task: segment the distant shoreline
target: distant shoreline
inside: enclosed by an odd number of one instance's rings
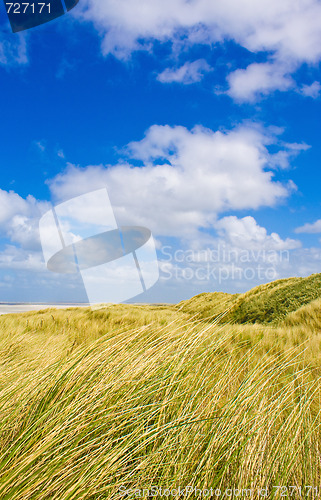
[[[28,306],[44,306],[67,306],[65,307],[72,306],[84,306],[89,304],[87,303],[70,303],[60,302],[56,303],[52,302],[47,303],[43,302],[0,302],[0,306]]]
[[[38,311],[50,308],[63,309],[69,308],[86,307],[91,307],[90,303],[29,303],[25,302],[21,303],[17,302],[0,302],[0,315],[21,313],[25,312]],[[127,305],[142,306],[151,306],[158,307],[165,306],[173,304],[157,303],[133,303]]]
[[[9,314],[37,311],[45,309],[52,308],[63,309],[71,307],[91,307],[88,303],[32,303],[20,303],[16,302],[14,303],[10,303],[0,302],[0,315]]]

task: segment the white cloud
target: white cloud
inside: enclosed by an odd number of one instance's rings
[[[82,17],[96,24],[104,32],[103,53],[114,53],[120,57],[134,50],[151,48],[145,41],[165,41],[181,36],[183,30],[187,44],[190,38],[195,43],[213,43],[231,38],[252,52],[265,51],[273,51],[280,56],[302,61],[316,62],[321,56],[320,35],[321,6],[319,0],[298,0],[295,4],[290,0],[263,0],[259,3],[255,0],[227,0],[223,2],[214,2],[210,0],[196,0],[192,2],[184,0],[142,0],[138,3],[134,0],[87,0],[83,5]]]
[[[306,145],[283,143],[280,138],[282,130],[274,128],[265,129],[255,124],[247,123],[230,130],[214,131],[198,126],[189,131],[186,127],[152,126],[141,141],[130,143],[124,151],[128,160],[112,166],[89,166],[82,168],[69,164],[66,170],[48,181],[55,204],[102,187],[107,188],[119,225],[142,225],[151,229],[154,235],[161,241],[163,236],[169,237],[174,236],[177,243],[192,248],[224,244],[241,256],[241,250],[254,250],[254,260],[241,264],[247,268],[261,262],[266,271],[272,266],[259,252],[263,250],[299,252],[300,242],[289,238],[283,238],[274,232],[270,234],[251,217],[224,216],[225,212],[276,206],[289,196],[293,188],[291,183],[280,183],[275,178],[277,169],[288,168],[293,155],[298,154]],[[39,241],[38,224],[40,216],[50,208],[48,202],[40,202],[29,196],[25,199],[14,192],[0,191],[0,227],[3,235],[12,241],[0,255],[0,269],[17,274],[26,271],[24,290],[28,290],[28,286],[47,291],[49,283],[62,283],[55,288],[59,296],[60,287],[65,286],[65,278],[45,273]],[[292,274],[298,269],[290,263],[278,262],[276,268],[277,276],[281,276],[282,272]],[[81,222],[92,219],[89,205],[77,206],[77,216]],[[255,284],[240,280],[236,283],[232,280],[226,284],[231,291],[237,287],[246,289]],[[191,294],[199,292],[198,286],[191,283]],[[186,289],[186,281],[182,280],[181,293]],[[202,283],[217,289],[217,283]],[[273,154],[269,152],[269,145],[273,145]],[[169,288],[177,283],[174,278]],[[302,262],[300,255],[295,263]],[[155,300],[166,300],[164,296]],[[213,238],[214,231],[219,234]]]
[[[37,221],[41,213],[47,208],[49,204],[45,202],[38,202],[34,197],[30,195],[25,199],[21,197],[13,191],[8,192],[0,189],[0,230],[3,235],[9,238],[13,242],[18,243],[24,247],[31,249],[39,246],[39,239]]]
[[[46,272],[46,268],[43,259],[41,251],[28,251],[17,247],[13,245],[7,245],[4,250],[0,254],[0,269],[13,270],[17,271],[18,270],[36,272]]]
[[[163,43],[172,42],[175,51],[184,50],[196,44],[206,44],[211,46],[231,40],[255,54],[266,52],[271,62],[251,65],[244,71],[231,74],[229,79],[231,84],[230,95],[245,100],[278,89],[284,91],[294,86],[289,73],[293,73],[302,63],[317,64],[321,59],[321,4],[319,0],[260,0],[227,0],[220,2],[209,0],[142,0],[138,2],[134,0],[84,0],[81,15],[83,19],[93,22],[102,37],[102,51],[104,55],[112,54],[121,59],[128,59],[133,51],[142,50],[151,52],[155,41]],[[242,89],[236,88],[239,83]]]
[[[39,235],[39,220],[42,214],[50,208],[50,203],[43,201],[38,201],[30,195],[25,199],[12,191],[0,190],[0,235],[10,242],[9,244],[3,243],[0,253],[0,287],[2,294],[1,301],[67,301],[86,300],[81,281],[77,275],[66,276],[48,272],[43,257]]]
[[[211,71],[211,69],[207,62],[203,59],[192,62],[187,62],[182,66],[176,69],[166,68],[162,73],[158,75],[157,79],[163,83],[182,83],[186,85],[195,83],[201,81],[205,73]]]
[[[237,101],[244,101],[251,102],[255,101],[261,96],[266,95],[275,90],[286,91],[296,86],[292,78],[284,73],[285,69],[282,65],[268,63],[262,64],[253,63],[245,69],[239,69],[231,73],[228,77],[229,89],[227,93]]]
[[[238,218],[234,216],[227,216],[214,223],[218,234],[214,238],[211,234],[203,232],[197,240],[187,241],[181,241],[179,248],[165,244],[160,250],[161,285],[167,285],[180,284],[182,294],[189,286],[190,296],[201,291],[217,291],[240,292],[248,290],[254,286],[280,278],[297,275],[299,268],[304,276],[310,268],[312,273],[316,269],[315,252],[302,248],[301,242],[289,238],[283,239],[275,232],[268,234],[266,228],[260,226],[253,217]],[[311,257],[310,262],[304,266],[304,258],[310,253]]]
[[[19,214],[30,214],[34,209],[36,205],[36,201],[31,195],[25,200],[12,190],[8,192],[0,189],[0,221],[1,227],[6,226],[12,219],[14,215]]]
[[[321,219],[320,219],[313,223],[307,223],[302,226],[297,228],[295,231],[295,232],[299,234],[299,233],[316,234],[321,233]]]
[[[128,144],[127,150],[128,157],[142,161],[142,167],[124,163],[113,166],[91,166],[80,168],[70,165],[66,171],[49,182],[50,188],[56,199],[62,201],[86,192],[106,186],[118,220],[125,224],[130,223],[147,226],[157,235],[195,235],[199,228],[211,227],[218,214],[228,210],[256,209],[266,206],[274,206],[289,195],[294,185],[289,183],[285,185],[275,180],[273,171],[277,166],[277,155],[269,153],[267,146],[272,143],[277,144],[277,139],[271,132],[248,124],[228,131],[214,131],[198,126],[191,130],[178,126],[152,126],[141,141]],[[280,158],[280,167],[284,166],[287,156],[293,156],[290,144],[282,150],[284,154]],[[298,153],[298,144],[294,150]]]
[[[321,88],[320,82],[316,81],[310,85],[303,85],[300,90],[300,93],[305,96],[313,98],[313,99],[317,99],[318,98],[320,94]]]
[[[264,227],[258,225],[256,221],[253,217],[249,216],[240,219],[235,216],[229,216],[223,218],[216,222],[215,227],[218,229],[220,236],[224,238],[224,241],[235,247],[250,250],[259,250],[261,249],[278,251],[287,250],[291,250],[302,247],[299,241],[288,238],[284,240],[276,233],[274,232],[269,235]]]

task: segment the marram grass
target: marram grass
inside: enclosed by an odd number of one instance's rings
[[[301,307],[321,298],[321,274],[314,274],[304,278],[296,278],[282,279],[256,287],[243,294],[211,293],[204,293],[178,304],[179,310],[194,315],[197,313],[200,318],[204,319],[209,318],[210,322],[215,316],[221,323],[233,323],[241,324],[250,323],[271,324],[275,326],[284,320],[291,313],[295,312]]]
[[[147,489],[152,487],[243,488],[253,489],[283,485],[301,487],[308,485],[320,486],[321,471],[320,390],[320,335],[317,331],[286,325],[277,328],[255,325],[224,325],[196,320],[173,308],[118,306],[97,311],[83,310],[52,311],[0,317],[0,344],[1,360],[0,383],[0,500],[36,500],[107,499],[120,498],[121,487]],[[195,498],[194,492],[184,498]]]

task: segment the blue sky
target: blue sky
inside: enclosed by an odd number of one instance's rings
[[[0,301],[77,301],[85,298],[80,277],[59,276],[46,270],[42,255],[38,226],[39,219],[52,205],[101,187],[107,187],[117,220],[124,225],[143,225],[152,230],[157,246],[161,272],[159,282],[135,301],[178,301],[204,291],[242,292],[260,283],[288,276],[303,276],[320,271],[321,222],[319,185],[321,156],[320,121],[321,2],[314,0],[283,1],[230,0],[223,2],[208,0],[142,0],[139,4],[131,0],[81,0],[72,12],[54,21],[20,34],[11,34],[3,5],[1,9],[0,39],[1,179],[0,190]],[[223,247],[230,249],[236,261],[209,262],[204,253]],[[196,270],[209,265],[217,271],[208,277]],[[230,270],[233,263],[239,270],[236,278]],[[251,257],[239,261],[244,252],[251,252]],[[265,252],[275,253],[272,265]],[[258,261],[264,271],[257,272]]]

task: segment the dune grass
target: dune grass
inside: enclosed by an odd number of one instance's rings
[[[251,498],[258,498],[257,488],[269,488],[271,498],[283,498],[272,486],[280,485],[302,487],[310,485],[319,486],[321,476],[320,417],[321,331],[316,328],[318,312],[316,302],[304,311],[297,311],[301,319],[310,317],[302,328],[290,314],[285,323],[277,327],[264,325],[231,325],[201,320],[179,307],[115,306],[93,311],[87,309],[53,310],[0,317],[0,499],[5,500],[57,500],[121,498],[121,489],[136,489],[189,487],[222,489],[228,488],[251,489]],[[195,492],[188,492],[184,498],[195,498]],[[145,491],[140,498],[151,498]]]
[[[321,298],[321,274],[314,274],[305,278],[294,278],[278,280],[270,283],[258,286],[243,294],[236,294],[232,295],[224,293],[205,293],[198,295],[187,301],[182,302],[176,307],[181,311],[194,315],[197,313],[199,318],[212,320],[215,318],[223,323],[237,323],[235,324],[256,323],[278,325],[291,313],[296,311],[301,307],[310,303],[310,302]]]

